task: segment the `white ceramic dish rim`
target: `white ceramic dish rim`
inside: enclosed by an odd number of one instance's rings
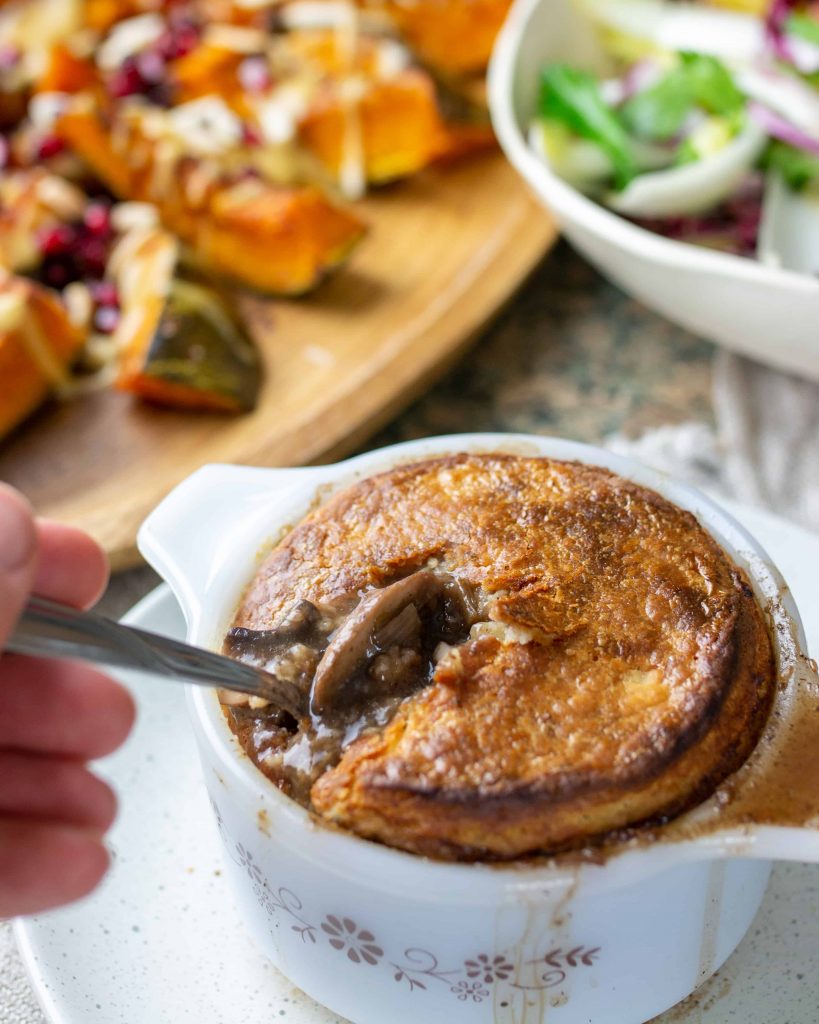
[[[535,13],[546,0],[515,0],[496,42],[488,74],[488,97],[493,128],[506,156],[532,189],[542,197],[557,216],[636,255],[655,263],[697,269],[716,276],[761,283],[795,293],[810,295],[819,293],[819,279],[787,269],[766,266],[756,261],[665,237],[634,224],[582,194],[556,175],[529,147],[525,134],[525,127],[518,123],[514,103],[517,64],[520,47]]]
[[[333,465],[295,469],[266,469],[216,465],[203,467],[172,492],[144,523],[137,540],[142,554],[172,586],[188,622],[188,639],[204,646],[218,647],[243,591],[277,536],[335,489],[398,464],[435,455],[463,451],[504,451],[598,464],[657,491],[694,514],[747,571],[760,598],[772,608],[773,630],[780,639],[785,673],[794,671],[805,645],[801,622],[784,581],[761,546],[728,514],[700,492],[633,461],[592,446],[564,440],[517,434],[465,434],[413,441],[385,448]],[[251,762],[230,731],[214,692],[191,687],[188,694],[193,723],[223,772],[232,778],[255,806],[270,812],[275,841],[298,850],[299,856],[342,880],[367,878],[371,890],[411,892],[415,902],[496,903],[500,901],[554,899],[557,892],[574,891],[581,881],[585,892],[600,892],[624,886],[683,861],[737,856],[819,861],[819,834],[804,829],[755,826],[713,832],[700,838],[629,846],[600,865],[578,859],[497,865],[438,862],[377,844],[321,823],[294,801],[281,794]],[[191,529],[189,514],[211,504],[197,529]],[[693,818],[711,805],[708,800],[688,814]]]

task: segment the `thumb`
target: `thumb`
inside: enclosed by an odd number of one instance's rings
[[[28,503],[16,490],[0,482],[0,648],[12,630],[21,612],[32,585],[36,569],[37,535],[32,512]]]

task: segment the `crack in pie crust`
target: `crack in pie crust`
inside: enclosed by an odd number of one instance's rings
[[[651,491],[595,466],[510,455],[459,454],[398,467],[345,488],[306,518],[268,555],[243,598],[231,634],[291,637],[286,648],[227,650],[295,678],[308,688],[333,637],[371,592],[421,572],[445,579],[437,606],[408,605],[386,633],[364,637],[354,679],[337,681],[342,704],[336,713],[297,723],[271,708],[234,706],[227,713],[246,752],[277,785],[326,820],[361,836],[416,853],[450,859],[507,859],[583,845],[621,828],[666,818],[700,801],[745,760],[759,737],[775,690],[776,672],[765,619],[744,576],[693,516]],[[311,606],[311,627],[297,644],[292,643],[293,609]],[[459,592],[458,616],[452,618],[452,585]]]

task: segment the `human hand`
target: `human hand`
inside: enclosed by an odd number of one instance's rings
[[[126,738],[134,717],[133,701],[125,689],[95,670],[79,663],[30,658],[5,653],[0,656],[0,918],[37,912],[77,899],[93,889],[107,869],[109,857],[101,839],[115,816],[115,798],[109,786],[90,772],[84,762],[111,752]],[[88,536],[73,528],[35,519],[24,499],[11,488],[0,483],[0,650],[31,592],[81,608],[93,604],[105,587],[108,572],[104,554]]]

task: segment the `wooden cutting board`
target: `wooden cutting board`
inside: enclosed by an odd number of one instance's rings
[[[257,410],[239,418],[177,412],[145,406],[111,390],[43,410],[0,447],[0,478],[18,487],[31,499],[39,513],[84,527],[104,545],[116,569],[136,564],[135,534],[142,519],[173,486],[205,462],[237,462],[265,465],[294,465],[348,452],[398,412],[458,357],[489,317],[506,301],[556,238],[556,229],[500,155],[492,153],[448,168],[438,169],[376,193],[359,205],[372,228],[348,264],[306,299],[277,301],[243,300],[265,363],[265,380]]]

